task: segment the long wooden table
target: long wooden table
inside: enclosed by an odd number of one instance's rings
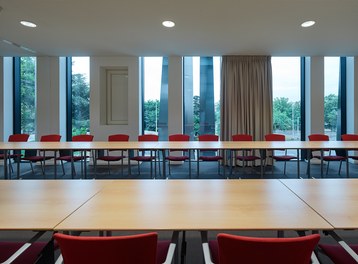
[[[0,181],[0,230],[73,231],[94,230],[98,231],[111,230],[169,230],[173,231],[190,230],[322,230],[335,235],[334,229],[358,229],[357,196],[358,180],[350,179],[329,180],[310,180],[86,180],[40,180]],[[357,257],[343,241],[339,241],[353,257]]]
[[[333,226],[335,230],[354,229],[358,229],[358,179],[333,179],[305,180],[298,180],[292,179],[290,180],[281,180],[281,182],[287,186],[294,193],[321,216],[331,225]],[[346,251],[358,262],[358,255],[333,231],[329,232]]]
[[[203,149],[236,150],[251,149],[262,150],[289,149],[303,150],[322,149],[336,149],[353,150],[358,149],[358,141],[229,141],[207,142],[192,141],[182,142],[171,142],[167,141],[155,142],[139,142],[135,141],[125,142],[109,142],[95,141],[93,142],[0,142],[0,149],[4,150],[7,154],[7,150],[26,150],[30,149],[53,150],[70,150],[74,151],[79,150],[101,150],[105,149],[114,150],[118,149],[135,150],[142,150],[151,149],[165,152],[166,150],[175,149],[192,150]],[[4,164],[4,173],[6,179],[7,175],[6,161]],[[163,166],[163,172],[165,172],[165,166]],[[261,175],[263,172],[261,168]]]
[[[308,230],[330,230],[334,228],[329,224],[313,210],[281,183],[277,180],[123,180],[113,182],[96,195],[54,228],[59,231],[104,230]]]

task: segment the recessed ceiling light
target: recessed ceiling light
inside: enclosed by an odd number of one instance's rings
[[[171,28],[175,26],[175,23],[172,21],[163,21],[162,24],[165,28],[166,27]]]
[[[24,26],[34,28],[38,26],[34,23],[29,21],[21,21],[20,23]]]
[[[306,21],[302,23],[301,26],[302,27],[310,27],[314,25],[315,23],[315,21]]]

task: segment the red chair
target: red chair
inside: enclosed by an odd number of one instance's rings
[[[154,160],[154,175],[156,175],[156,160],[157,152],[154,150],[137,150],[137,155],[130,158],[132,160],[137,161],[138,165],[138,173],[140,176],[140,163],[143,162],[150,162],[150,175],[152,179],[153,177],[153,170],[152,165]],[[155,142],[159,140],[159,135],[147,134],[145,135],[139,135],[138,137],[138,141],[143,142]],[[149,151],[149,155],[145,155],[148,153]]]
[[[332,161],[338,161],[340,162],[339,169],[339,174],[340,176],[342,162],[347,160],[345,156],[335,155],[331,155],[332,150],[328,149],[319,150],[315,149],[311,149],[309,152],[308,163],[307,170],[309,175],[310,171],[310,161],[312,158],[316,158],[321,160],[321,178],[323,175],[323,161],[327,161],[327,165],[326,174],[327,176],[329,168],[329,163]],[[329,141],[329,136],[322,134],[312,134],[308,136],[310,142],[311,141]],[[314,151],[322,151],[323,155],[321,157],[321,154],[317,155],[312,155],[313,150]],[[325,154],[325,152],[328,152],[328,155]]]
[[[218,164],[218,174],[220,174],[220,161],[223,160],[223,156],[219,155],[218,154],[218,150],[216,149],[204,150],[198,149],[197,168],[197,177],[199,177],[199,165],[200,161],[207,162],[217,162]],[[210,142],[216,142],[220,139],[217,135],[211,134],[205,134],[203,135],[199,135],[198,138],[199,141]],[[224,178],[225,176],[225,165],[223,168],[224,174]],[[213,151],[215,155],[210,155]]]
[[[327,244],[319,244],[319,247],[323,253],[327,255],[335,264],[355,264],[357,263],[341,245],[339,245],[333,244],[335,245]],[[349,245],[349,246],[354,252],[358,254],[358,245]]]
[[[20,161],[22,154],[21,155],[20,151],[13,151],[11,154],[10,151],[7,155],[7,160],[9,163],[10,172],[13,172],[13,168],[12,166],[11,159],[14,159],[17,163],[17,177],[19,180],[20,172]],[[29,135],[27,134],[12,134],[14,135],[10,135],[8,139],[8,142],[27,142],[29,137]],[[0,153],[0,159],[5,159],[5,156],[3,152],[1,155]],[[11,179],[11,174],[10,177]]]
[[[180,149],[182,150],[174,149],[170,149],[169,152],[169,156],[168,154],[165,158],[165,160],[168,160],[169,172],[169,176],[171,173],[170,161],[177,162],[183,162],[188,161],[189,163],[189,178],[191,178],[191,154],[189,149]],[[174,135],[169,135],[169,141],[176,141],[180,142],[180,141],[184,142],[186,141],[190,141],[190,137],[189,135],[181,134],[172,134]],[[181,155],[175,155],[171,154],[174,152],[180,152],[183,154]],[[185,154],[186,152],[187,154],[187,155]]]
[[[307,264],[311,263],[311,258],[313,251],[320,239],[320,235],[316,234],[306,236],[290,238],[266,238],[248,237],[225,234],[218,234],[217,240],[211,241],[207,244],[203,243],[203,247],[206,251],[210,250],[210,253],[204,251],[204,256],[206,256],[205,263],[233,264],[240,263],[254,263],[277,264],[284,264],[288,263],[293,264]]]
[[[284,175],[286,175],[286,162],[297,158],[296,156],[290,155],[287,154],[287,149],[274,149],[276,150],[271,150],[271,155],[267,157],[271,158],[276,161],[283,161],[284,163]],[[268,134],[266,135],[265,136],[265,140],[268,141],[285,141],[285,135],[279,134]],[[283,154],[277,154],[277,152],[283,152]],[[273,161],[272,163],[272,174],[273,172]],[[298,177],[299,175],[299,170],[298,172]],[[266,166],[266,161],[265,164]]]
[[[234,151],[235,167],[236,165],[236,161],[238,160],[242,162],[243,166],[244,167],[248,165],[248,162],[252,162],[252,166],[256,160],[261,160],[261,157],[254,155],[254,150],[247,149],[245,150],[239,150],[241,151],[236,150]],[[232,141],[253,141],[253,136],[248,134],[237,134],[232,136]],[[232,165],[230,174],[232,175]]]
[[[124,155],[124,151],[126,150],[107,150],[106,153],[108,155],[101,156],[96,158],[98,159],[95,160],[99,160],[106,161],[108,165],[108,174],[110,174],[110,162],[121,161],[121,173],[123,177],[123,168],[124,164],[123,163],[123,159],[127,157]],[[113,135],[109,135],[108,137],[108,141],[111,142],[128,142],[129,140],[129,135],[123,134],[115,134]],[[111,154],[109,153],[115,151],[120,151],[121,153],[121,155],[109,155]]]
[[[25,151],[25,156],[20,159],[23,160],[30,162],[31,170],[32,170],[32,174],[34,174],[33,163],[40,162],[42,173],[44,176],[45,172],[45,168],[44,170],[45,165],[45,161],[54,158],[54,156],[46,156],[46,151],[42,150],[39,151],[35,150],[31,150],[29,151]],[[61,135],[53,134],[48,134],[50,135],[45,135],[41,136],[40,141],[41,142],[59,142],[61,139]],[[35,152],[34,155],[31,153]]]
[[[70,162],[71,162],[71,168],[72,179],[74,174],[76,174],[74,164],[74,162],[79,161],[85,161],[89,156],[88,157],[86,151],[76,151],[80,153],[77,155],[71,151],[69,153],[66,151],[60,151],[60,156],[55,160],[60,160],[63,172],[63,176],[65,173],[63,161]],[[85,134],[83,135],[77,135],[72,137],[72,141],[75,142],[89,142],[93,141],[94,136]],[[81,172],[83,175],[83,167],[81,163]],[[85,178],[86,176],[86,165],[84,165],[85,171]],[[91,156],[94,157],[94,155]]]
[[[5,262],[8,261],[12,256],[13,258],[16,256],[16,252],[26,243],[23,242],[0,242],[0,263],[24,264],[30,264],[37,263],[36,261],[38,260],[41,255],[42,251],[48,243],[44,242],[37,242],[33,243],[23,252],[19,255],[11,262]]]
[[[343,141],[358,141],[358,134],[344,134],[341,136],[342,140]],[[348,158],[355,160],[358,160],[358,156],[353,154],[354,155],[349,155],[349,151],[358,151],[358,150],[347,150],[348,152]],[[349,166],[348,168],[349,164],[347,159],[347,173],[349,170]],[[348,176],[348,173],[347,174]]]
[[[115,264],[119,263],[124,264],[145,263],[148,264],[171,263],[173,258],[176,245],[173,241],[158,241],[158,237],[157,233],[142,234],[127,236],[111,236],[105,237],[81,236],[73,236],[56,233],[54,237],[60,248],[64,263],[69,264],[80,264],[78,263],[95,264],[101,263],[110,264]]]

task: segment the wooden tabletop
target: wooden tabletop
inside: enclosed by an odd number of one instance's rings
[[[25,180],[9,181],[1,180],[0,185],[0,230],[51,230],[65,218],[93,196],[109,181],[64,180]]]
[[[331,226],[278,180],[120,180],[107,185],[95,196],[58,225],[55,229],[60,231],[71,230],[293,230],[319,229],[330,230]]]
[[[227,141],[207,142],[199,141],[171,142],[167,141],[151,142],[140,142],[136,141],[122,142],[92,141],[94,142],[0,142],[0,149],[14,150],[29,149],[42,149],[46,150],[61,149],[85,150],[108,149],[177,149],[283,149],[358,149],[358,141],[270,141]]]
[[[326,220],[336,229],[358,229],[358,179],[322,179],[316,180],[312,179],[298,180],[292,179],[282,180],[281,181]]]

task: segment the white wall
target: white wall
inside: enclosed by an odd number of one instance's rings
[[[358,57],[348,57],[347,60],[347,133],[353,133],[358,134]]]
[[[139,80],[140,66],[138,57],[91,57],[90,60],[90,132],[95,136],[94,140],[99,141],[107,141],[108,135],[121,133],[130,135],[130,140],[136,140],[138,135],[141,133],[139,124],[140,108],[140,97]],[[100,78],[101,67],[128,67],[128,100],[129,104],[128,115],[128,125],[111,125],[101,124],[101,104],[105,104],[105,98],[101,98],[101,94],[100,89],[104,89],[107,87],[101,87]]]
[[[13,133],[13,57],[0,57],[0,141],[8,141],[8,136]]]
[[[39,140],[42,135],[51,134],[61,134],[64,141],[65,137],[65,131],[60,130],[60,94],[60,85],[59,57],[37,57],[37,82],[36,86],[37,106],[37,140]],[[65,89],[61,92],[65,95]]]
[[[314,133],[324,133],[324,57],[311,57],[309,58],[305,58],[306,64],[306,84],[305,82],[306,90],[306,134],[307,136]]]

